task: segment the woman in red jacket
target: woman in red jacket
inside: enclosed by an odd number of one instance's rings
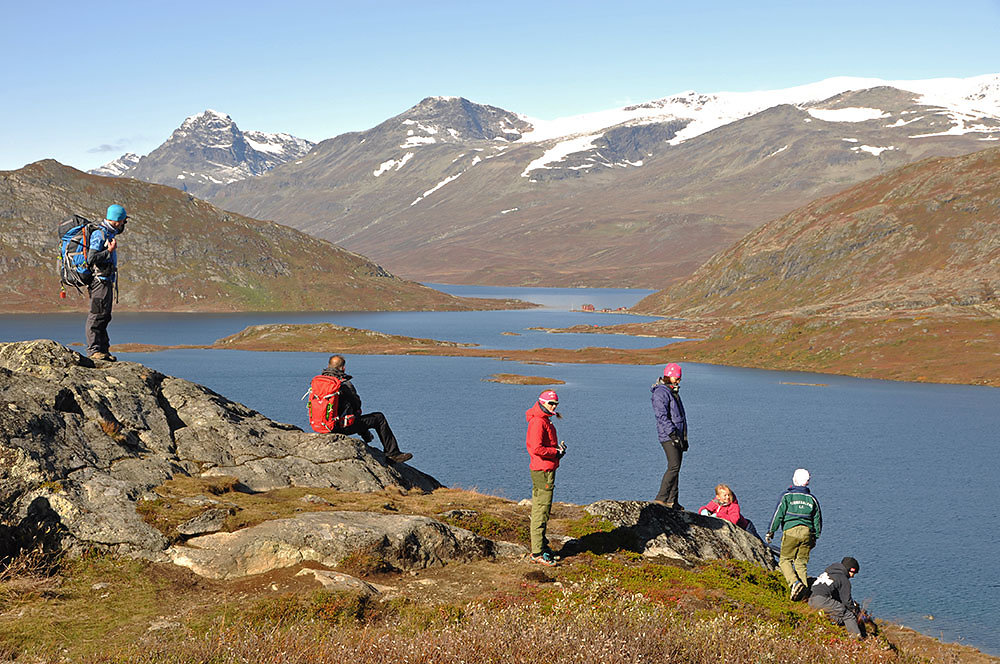
[[[532,503],[530,527],[531,550],[530,561],[548,566],[557,565],[548,544],[546,533],[553,497],[555,472],[566,449],[565,443],[557,439],[555,428],[551,421],[551,416],[562,417],[555,412],[559,402],[558,394],[551,390],[543,391],[537,401],[525,414],[527,423],[526,446],[530,460],[529,466],[532,482]]]

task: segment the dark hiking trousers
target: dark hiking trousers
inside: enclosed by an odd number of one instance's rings
[[[400,451],[397,440],[388,424],[382,412],[375,412],[356,416],[354,423],[348,427],[336,429],[336,432],[349,435],[363,433],[374,428],[382,444],[386,456],[391,458],[399,455]]]
[[[87,354],[89,355],[97,352],[108,353],[110,344],[107,328],[112,318],[113,295],[114,287],[112,282],[95,278],[89,286],[89,291],[91,304],[89,313],[86,320],[86,330]]]
[[[815,609],[821,610],[834,624],[843,625],[851,636],[860,639],[864,636],[858,623],[855,614],[848,609],[844,604],[828,596],[818,595],[812,595],[808,601],[809,606]]]
[[[678,503],[678,481],[679,471],[681,466],[683,453],[671,440],[660,441],[668,460],[668,467],[662,478],[659,492],[656,497],[656,500],[672,504]]]

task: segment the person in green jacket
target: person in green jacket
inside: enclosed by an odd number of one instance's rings
[[[810,475],[807,469],[799,468],[793,473],[793,485],[781,496],[769,526],[765,539],[770,544],[776,530],[780,528],[782,532],[779,560],[779,568],[789,584],[791,601],[802,599],[808,590],[807,567],[811,551],[821,533],[822,527],[822,516],[819,502],[811,493],[808,487]]]

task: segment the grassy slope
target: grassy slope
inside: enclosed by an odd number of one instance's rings
[[[59,299],[59,286],[54,267],[57,257],[54,226],[72,212],[100,220],[109,202],[121,202],[133,217],[121,239],[119,252],[121,299],[115,310],[175,311],[402,310],[454,310],[510,308],[513,302],[457,298],[390,275],[366,258],[287,227],[227,212],[173,188],[129,179],[97,177],[48,160],[29,165],[17,171],[0,172],[0,304],[5,312],[82,311],[88,303],[71,289],[67,299]]]
[[[609,533],[610,526],[583,514],[581,508],[556,503],[549,532],[586,538],[592,551],[567,559],[560,568],[542,569],[517,561],[458,563],[412,575],[387,570],[377,562],[354,556],[337,568],[382,586],[384,595],[372,599],[346,593],[320,591],[310,576],[295,576],[302,566],[230,582],[204,580],[179,567],[98,556],[63,562],[54,574],[0,573],[0,656],[21,661],[125,662],[469,662],[603,662],[665,661],[686,663],[829,662],[964,662],[975,664],[1000,661],[965,646],[947,645],[897,626],[882,624],[882,635],[858,644],[847,639],[842,628],[829,625],[803,603],[789,603],[781,576],[741,562],[717,562],[692,568],[644,560]],[[434,515],[453,509],[475,510],[476,514],[449,520],[487,536],[525,543],[529,509],[495,497],[450,489],[419,495],[390,490],[372,494],[343,494],[331,489],[285,489],[252,496],[233,492],[224,478],[174,481],[159,489],[160,498],[144,503],[144,517],[169,535],[187,515],[175,513],[184,496],[209,495],[234,507],[229,529],[306,510],[349,509]],[[305,492],[328,502],[302,502]]]

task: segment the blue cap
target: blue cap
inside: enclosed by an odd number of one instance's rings
[[[121,221],[126,220],[128,216],[124,207],[118,204],[110,205],[107,210],[106,219],[110,221]]]

